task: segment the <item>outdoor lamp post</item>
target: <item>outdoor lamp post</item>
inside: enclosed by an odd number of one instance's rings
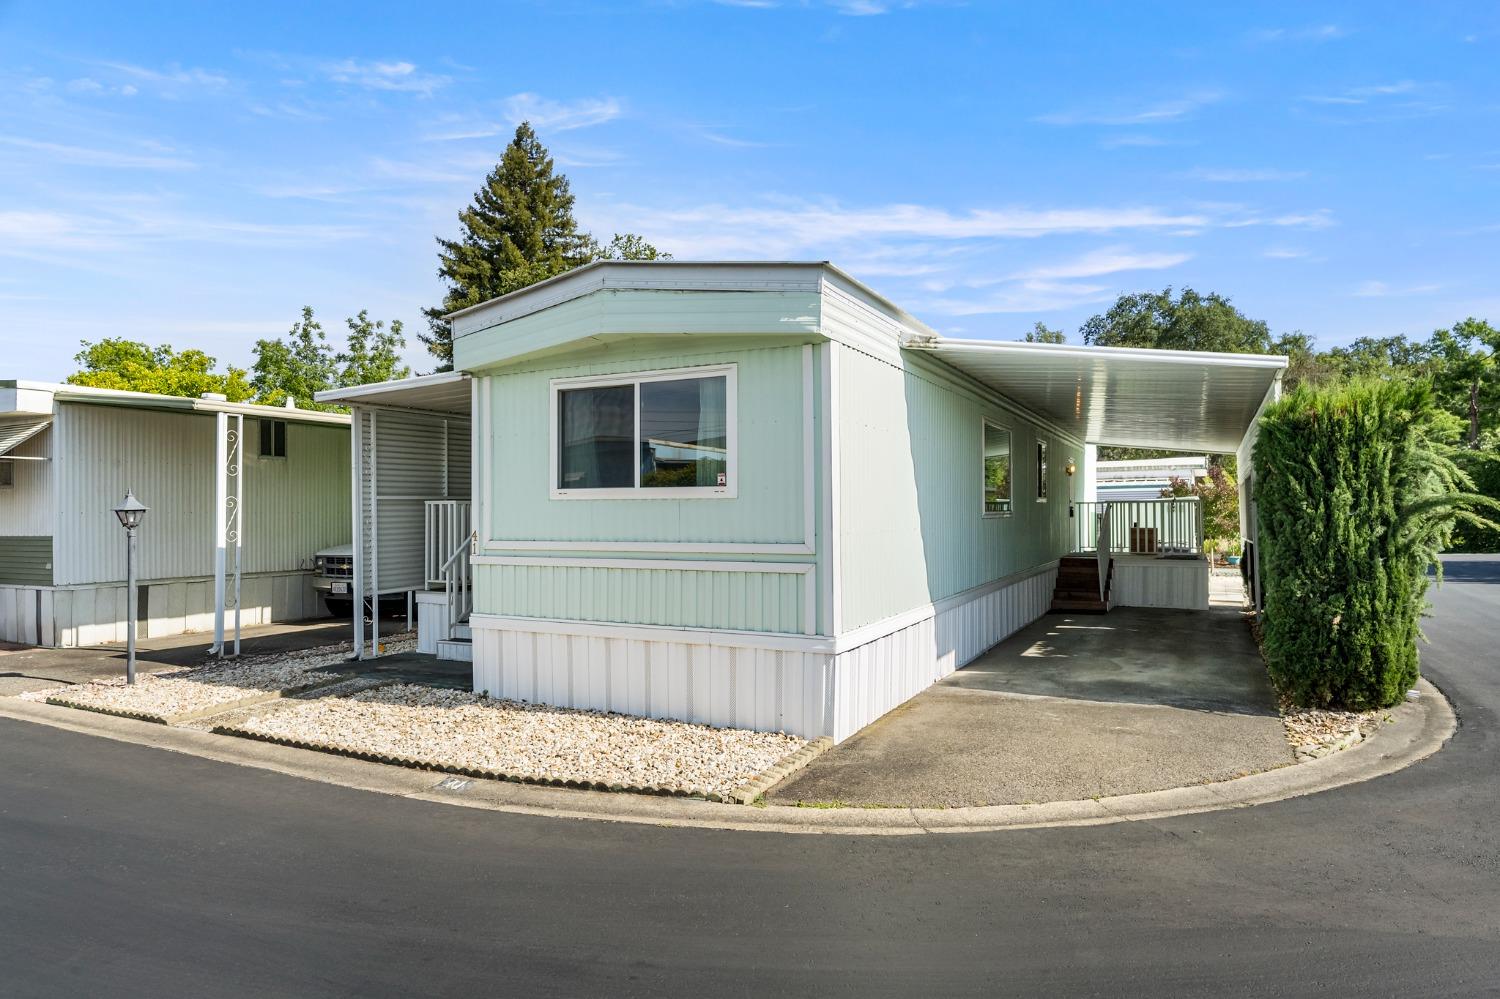
[[[127,555],[127,684],[135,684],[135,648],[137,613],[136,553],[137,549],[136,530],[149,508],[144,505],[128,489],[126,498],[113,511],[126,531],[128,540]]]

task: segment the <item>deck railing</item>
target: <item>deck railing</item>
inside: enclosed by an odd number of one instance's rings
[[[447,617],[450,628],[469,619],[472,607],[471,547],[477,537],[472,534],[462,539],[439,568],[441,587],[446,596]]]
[[[1201,554],[1203,550],[1203,528],[1200,502],[1197,497],[1175,497],[1162,499],[1098,502],[1078,502],[1073,504],[1073,550],[1079,552],[1107,551],[1118,554],[1157,554],[1173,551]]]
[[[1100,601],[1108,601],[1110,582],[1109,571],[1111,558],[1110,545],[1111,532],[1110,503],[1102,503],[1094,519],[1097,550],[1097,558]]]
[[[438,500],[425,502],[424,555],[424,578],[428,589],[442,589],[445,583],[442,568],[457,547],[472,534],[470,501]]]

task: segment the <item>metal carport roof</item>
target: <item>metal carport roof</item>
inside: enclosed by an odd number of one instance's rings
[[[1280,356],[952,339],[936,336],[909,338],[904,347],[933,356],[1089,443],[1228,453],[1236,450],[1273,385],[1277,384],[1288,360]]]
[[[322,391],[315,394],[316,401],[354,406],[381,406],[467,415],[471,405],[469,377],[466,373],[449,371],[383,382]]]

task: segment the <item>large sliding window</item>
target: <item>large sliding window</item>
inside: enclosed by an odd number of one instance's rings
[[[735,368],[722,366],[589,379],[568,379],[553,382],[554,462],[552,496],[559,498],[698,496],[734,496],[736,467],[734,436]]]

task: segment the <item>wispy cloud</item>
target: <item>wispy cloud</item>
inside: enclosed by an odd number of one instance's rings
[[[1011,279],[1027,281],[1051,281],[1093,277],[1129,271],[1166,269],[1177,266],[1193,258],[1189,253],[1137,253],[1123,247],[1106,247],[1086,253],[1071,260],[1025,270],[1011,275]]]
[[[1131,126],[1172,123],[1189,118],[1204,108],[1221,101],[1224,96],[1220,91],[1204,90],[1169,99],[1150,103],[1130,104],[1118,103],[1092,108],[1083,108],[1054,112],[1036,116],[1033,120],[1052,125],[1088,125]]]
[[[232,86],[229,77],[222,73],[197,67],[183,67],[174,63],[159,69],[126,62],[102,61],[93,64],[96,69],[104,69],[130,81],[133,94],[137,88],[145,88],[162,97],[177,98],[221,91]]]
[[[1129,148],[1149,148],[1190,145],[1196,143],[1192,141],[1178,138],[1167,138],[1153,134],[1139,133],[1128,133],[1105,137],[1099,141],[1100,147],[1106,149]]]
[[[610,96],[561,100],[548,98],[532,92],[521,92],[502,100],[499,119],[474,115],[453,115],[441,120],[425,137],[429,141],[457,141],[487,138],[508,133],[523,121],[529,121],[536,129],[552,134],[597,126],[620,117],[624,111],[623,100]]]
[[[91,166],[109,168],[159,170],[192,170],[196,164],[181,157],[127,152],[115,147],[105,148],[94,148],[56,143],[9,136],[0,136],[0,145],[37,154],[36,158],[46,163]]]
[[[822,0],[821,5],[843,15],[860,17],[882,15],[898,9],[906,9],[918,6],[916,0]],[[778,0],[712,0],[715,5],[749,9],[775,9],[785,5]],[[784,6],[803,7],[808,5],[805,0],[801,3],[790,3]]]
[[[1411,80],[1401,80],[1390,83],[1351,87],[1332,93],[1303,95],[1300,99],[1306,103],[1332,105],[1363,105],[1378,99],[1413,94],[1423,89],[1423,85]]]
[[[1351,293],[1354,297],[1367,298],[1375,298],[1398,297],[1422,295],[1434,293],[1440,290],[1442,286],[1437,284],[1424,284],[1401,287],[1393,287],[1381,281],[1371,280],[1362,283]]]
[[[1310,254],[1306,249],[1288,247],[1271,247],[1262,252],[1262,256],[1268,259],[1288,260],[1309,258]]]
[[[529,120],[535,127],[553,132],[567,131],[599,125],[619,117],[623,110],[623,103],[616,97],[583,98],[570,101],[549,99],[530,92],[523,92],[508,98],[505,103],[506,113],[512,125]]]
[[[1307,171],[1282,170],[1278,169],[1212,168],[1199,167],[1185,172],[1180,175],[1186,179],[1218,183],[1242,183],[1288,181],[1307,177]]]
[[[1289,42],[1309,42],[1318,43],[1336,40],[1347,36],[1349,32],[1337,24],[1321,24],[1292,28],[1282,27],[1256,30],[1250,33],[1249,40],[1258,43]]]
[[[712,130],[701,130],[696,134],[701,138],[713,144],[734,148],[763,148],[770,144],[762,142],[734,137]]]
[[[348,58],[324,64],[322,68],[323,74],[331,81],[377,91],[406,92],[428,96],[450,83],[450,76],[424,72],[410,61],[370,61]]]

